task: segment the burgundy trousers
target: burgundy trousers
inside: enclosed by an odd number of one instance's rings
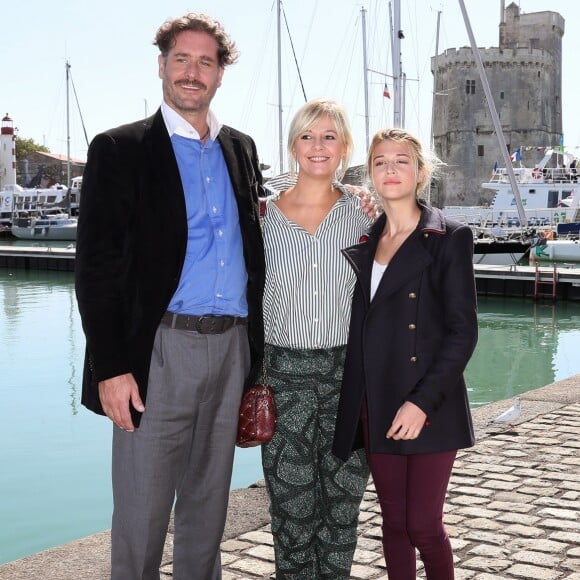
[[[425,567],[427,580],[453,580],[454,576],[452,548],[443,524],[443,508],[448,484],[456,454],[456,450],[431,454],[399,455],[369,453],[367,443],[367,456],[382,512],[383,546],[389,580],[416,580],[416,548]],[[362,418],[366,436],[367,430],[366,409],[363,409]]]

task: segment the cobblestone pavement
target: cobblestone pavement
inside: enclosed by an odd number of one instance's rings
[[[500,580],[504,579],[547,580],[580,580],[580,403],[574,403],[521,422],[512,429],[490,427],[485,429],[474,448],[459,453],[450,483],[445,513],[445,523],[454,548],[457,580]],[[272,540],[269,527],[265,526],[257,530],[245,533],[222,544],[223,580],[273,578],[274,570]],[[372,483],[368,488],[361,507],[358,544],[351,575],[355,579],[387,578],[381,546],[381,517],[376,495]],[[424,578],[420,560],[418,562],[418,578]]]
[[[451,480],[446,505],[445,521],[454,549],[457,580],[580,580],[580,374],[544,387],[522,394],[522,415],[513,429],[488,425],[490,420],[511,405],[512,401],[501,401],[483,406],[473,411],[477,445],[459,453]],[[222,550],[223,580],[270,579],[274,573],[273,553],[265,489],[259,485],[232,491]],[[110,533],[106,531],[0,566],[0,580],[107,580],[110,576]],[[361,509],[359,531],[360,535],[351,577],[357,579],[387,579],[381,547],[381,516],[372,484],[367,490]],[[162,572],[162,580],[170,580],[173,535],[170,527],[164,554]],[[418,578],[425,578],[419,561]]]

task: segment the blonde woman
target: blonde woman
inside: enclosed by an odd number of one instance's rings
[[[318,99],[309,102],[298,111],[291,124],[288,142],[288,154],[297,177],[297,183],[267,203],[263,230],[266,256],[266,278],[264,309],[266,343],[265,360],[267,379],[274,389],[278,413],[278,421],[274,439],[263,447],[262,458],[267,488],[270,498],[277,578],[324,579],[349,578],[357,536],[356,531],[360,502],[366,487],[369,473],[363,449],[354,453],[344,462],[334,457],[331,451],[347,338],[355,276],[341,253],[342,249],[358,241],[373,220],[362,211],[359,199],[339,184],[351,156],[353,144],[344,109],[334,101]]]
[[[450,580],[454,577],[451,545],[443,524],[443,505],[456,451],[474,445],[474,436],[463,372],[474,350],[477,339],[476,296],[472,263],[473,235],[468,227],[445,218],[441,211],[417,199],[431,179],[432,164],[416,137],[401,129],[387,129],[374,135],[367,161],[367,170],[385,211],[371,229],[368,240],[344,251],[357,275],[346,361],[333,450],[338,457],[346,458],[354,450],[365,446],[383,517],[383,546],[390,580],[416,580],[416,548],[420,553],[428,580]]]

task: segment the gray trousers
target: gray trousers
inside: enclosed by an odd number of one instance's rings
[[[112,524],[112,580],[157,580],[171,511],[174,504],[173,579],[178,580],[215,580],[221,578],[220,545],[225,523],[234,454],[238,415],[244,380],[249,370],[250,360],[246,326],[236,326],[222,334],[200,334],[194,331],[177,330],[161,325],[157,330],[152,357],[146,406],[139,428],[129,434],[114,426],[112,472],[114,508]]]

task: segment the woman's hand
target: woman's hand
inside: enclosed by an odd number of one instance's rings
[[[354,195],[360,198],[361,210],[373,219],[376,219],[379,213],[380,208],[375,199],[366,188],[349,184],[343,185]]]
[[[418,406],[413,403],[407,401],[401,406],[397,412],[390,428],[386,434],[386,438],[391,438],[395,440],[409,440],[416,439],[419,435],[425,423],[427,416]]]

